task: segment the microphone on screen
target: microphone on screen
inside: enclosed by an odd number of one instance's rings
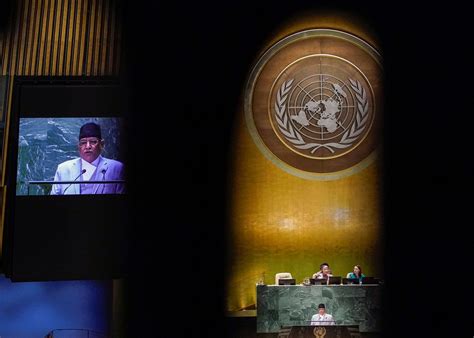
[[[73,180],[73,182],[80,178],[86,171],[86,169],[82,169],[81,173]],[[67,190],[72,184],[72,183],[70,184],[64,189],[63,194],[64,195]]]

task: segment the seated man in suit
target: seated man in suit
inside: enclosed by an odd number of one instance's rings
[[[326,313],[325,310],[325,305],[323,304],[319,304],[318,309],[318,313],[312,316],[310,325],[320,326],[323,325],[335,325],[335,322],[332,316],[332,315]]]
[[[320,265],[320,271],[317,272],[313,274],[312,278],[317,279],[329,279],[327,278],[333,276],[328,263],[323,263],[321,264]]]
[[[59,164],[55,174],[54,181],[99,181],[120,180],[124,180],[124,171],[122,162],[102,157],[101,153],[105,143],[101,136],[101,130],[100,125],[90,122],[83,125],[80,129],[79,136],[78,149],[80,157],[72,160],[69,160]],[[119,194],[124,193],[124,183],[105,183],[83,184],[72,184],[55,184],[52,186],[51,195],[78,194]]]

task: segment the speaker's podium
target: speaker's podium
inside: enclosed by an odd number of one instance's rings
[[[278,337],[283,338],[283,337],[294,338],[337,338],[349,338],[360,337],[359,329],[358,325],[329,325],[321,326],[294,326],[286,328],[281,329]]]

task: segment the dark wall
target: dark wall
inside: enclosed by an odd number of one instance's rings
[[[3,0],[1,3],[1,9],[2,9],[0,13],[0,30],[4,35],[5,30],[7,26],[8,16],[10,12],[13,1],[11,0]]]
[[[131,332],[170,331],[176,328],[193,336],[217,336],[224,323],[222,315],[225,250],[227,192],[226,187],[227,153],[231,140],[231,128],[239,98],[249,67],[265,41],[283,21],[302,10],[341,9],[361,16],[380,35],[386,72],[385,203],[387,295],[386,312],[386,336],[437,335],[442,332],[460,333],[471,328],[467,313],[466,284],[450,281],[470,273],[467,230],[471,218],[469,194],[473,184],[470,151],[471,102],[470,85],[472,74],[470,64],[468,14],[458,6],[423,7],[410,3],[384,4],[376,2],[332,2],[321,7],[314,1],[296,1],[281,3],[267,2],[228,5],[222,2],[166,5],[129,3],[125,27],[127,76],[133,95],[134,109],[130,117],[135,149],[133,212],[135,216],[131,236],[133,243],[128,307]],[[171,278],[165,281],[152,278],[156,271]],[[192,287],[179,285],[185,280],[193,283]],[[159,307],[167,310],[166,316],[158,314]],[[456,322],[448,320],[454,311]]]

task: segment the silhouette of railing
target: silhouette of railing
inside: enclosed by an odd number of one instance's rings
[[[51,331],[43,338],[110,338],[108,335],[103,333],[91,330],[85,329],[55,329]]]

